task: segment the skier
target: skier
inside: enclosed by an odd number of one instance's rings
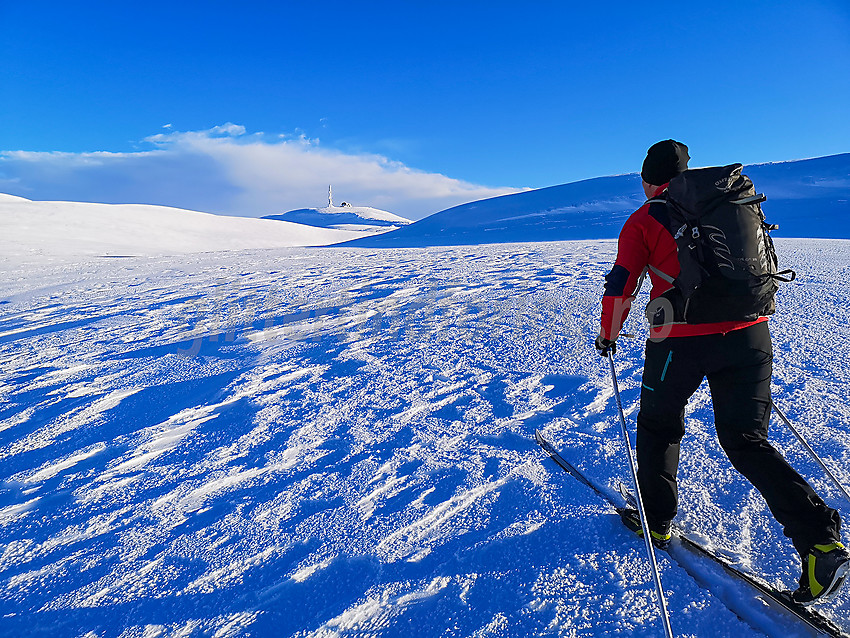
[[[802,576],[792,598],[806,604],[837,591],[850,567],[850,555],[840,541],[840,518],[767,441],[771,404],[772,346],[766,315],[754,319],[692,324],[668,318],[662,326],[653,325],[647,342],[637,425],[638,478],[653,541],[662,548],[669,544],[671,523],[677,512],[677,472],[680,442],[685,432],[684,409],[690,397],[707,376],[710,388],[718,440],[734,467],[757,488],[803,560]],[[647,270],[652,283],[651,300],[675,288],[670,282],[681,273],[676,242],[668,226],[667,207],[664,201],[669,180],[688,169],[688,147],[678,141],[664,140],[650,147],[641,169],[642,185],[648,201],[629,217],[620,232],[616,262],[605,280],[600,333],[594,345],[602,356],[616,351],[616,340]],[[640,534],[640,524],[635,512],[630,526]]]

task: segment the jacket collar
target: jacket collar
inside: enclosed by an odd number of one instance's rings
[[[653,193],[652,198],[657,197],[661,194],[667,190],[669,183],[670,182],[658,187],[658,189]]]

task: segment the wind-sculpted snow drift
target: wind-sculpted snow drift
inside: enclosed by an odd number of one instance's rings
[[[641,542],[633,538],[604,503],[549,461],[532,440],[535,427],[543,430],[571,461],[603,484],[629,480],[606,368],[592,347],[600,287],[617,247],[611,240],[536,244],[388,250],[298,248],[20,266],[5,261],[0,294],[0,636],[182,636],[534,636],[659,635],[658,612]],[[782,287],[778,313],[771,321],[776,347],[775,400],[806,432],[845,483],[850,482],[850,411],[844,403],[849,371],[840,353],[848,340],[848,242],[783,240],[777,243],[782,261],[799,269],[799,281]],[[681,523],[714,543],[743,567],[788,587],[798,576],[798,560],[760,498],[730,466],[714,438],[709,394],[702,388],[691,405],[681,467]],[[797,629],[753,607],[745,624],[723,602],[735,597],[735,587],[695,564],[701,584],[674,562],[661,558],[661,571],[677,636],[796,635]],[[618,354],[618,370],[630,428],[639,391],[644,330],[636,310]],[[850,511],[785,429],[775,425],[775,441],[846,518]],[[848,629],[850,592],[820,608]]]

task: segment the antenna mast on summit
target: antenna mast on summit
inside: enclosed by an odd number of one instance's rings
[[[332,185],[329,185],[328,194],[328,207],[332,207],[334,206],[332,198]]]

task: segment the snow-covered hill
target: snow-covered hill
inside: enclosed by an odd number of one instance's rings
[[[375,637],[655,636],[662,633],[643,546],[596,495],[551,463],[532,440],[539,427],[573,463],[610,489],[630,480],[608,369],[593,349],[602,283],[617,250],[614,240],[490,244],[510,237],[555,239],[562,231],[616,235],[618,219],[637,205],[635,177],[623,175],[480,202],[371,239],[472,242],[485,245],[419,248],[267,248],[277,242],[329,243],[353,234],[270,220],[238,220],[151,207],[48,203],[0,197],[0,543],[0,638]],[[842,354],[850,337],[847,309],[850,241],[777,239],[780,260],[798,271],[798,280],[782,287],[771,325],[775,348],[774,398],[846,485],[850,485],[850,370]],[[703,386],[691,401],[680,469],[681,525],[774,586],[793,587],[800,561],[758,494],[730,467],[713,433],[710,395]],[[700,637],[808,635],[702,562],[679,563],[661,555],[660,566],[675,635]],[[771,198],[765,208],[773,220],[805,208],[811,232],[845,233],[847,156],[750,168],[750,174]],[[634,311],[618,350],[617,367],[628,424],[632,432],[640,389],[644,327]],[[774,421],[772,440],[847,521],[850,508],[784,426]],[[850,632],[849,588],[818,609]],[[91,259],[106,254],[143,255],[121,259]]]
[[[68,202],[36,202],[0,194],[0,256],[31,260],[43,255],[62,258],[84,255],[153,255],[272,247],[341,244],[364,247],[408,247],[534,241],[550,241],[615,237],[627,216],[644,201],[638,175],[634,174],[599,178],[468,203],[440,212],[415,223],[388,212],[368,207],[341,206],[301,209],[261,219],[235,218],[157,206],[92,204]],[[781,225],[776,237],[850,238],[850,181],[850,153],[823,158],[747,166],[746,171],[769,199],[764,208],[770,222]]]
[[[358,240],[350,245],[366,247],[408,247],[532,241],[545,241],[612,238],[617,236],[624,221],[645,200],[638,174],[593,179],[473,202],[442,211],[394,232]],[[763,208],[770,222],[781,226],[774,236],[820,238],[850,238],[850,153],[814,159],[747,166],[745,171],[753,180],[758,190],[769,198]]]
[[[41,202],[8,195],[0,194],[0,258],[30,261],[46,258],[67,258],[76,256],[159,255],[214,251],[295,246],[325,245],[359,237],[362,233],[331,229],[321,229],[294,223],[223,216],[166,207],[146,205],[116,205],[70,202]]]
[[[369,207],[345,205],[343,206],[329,206],[321,208],[311,208],[299,209],[276,215],[270,215],[262,218],[299,223],[324,228],[334,228],[348,230],[363,230],[375,232],[384,232],[411,224],[411,220],[407,219],[386,211]]]

